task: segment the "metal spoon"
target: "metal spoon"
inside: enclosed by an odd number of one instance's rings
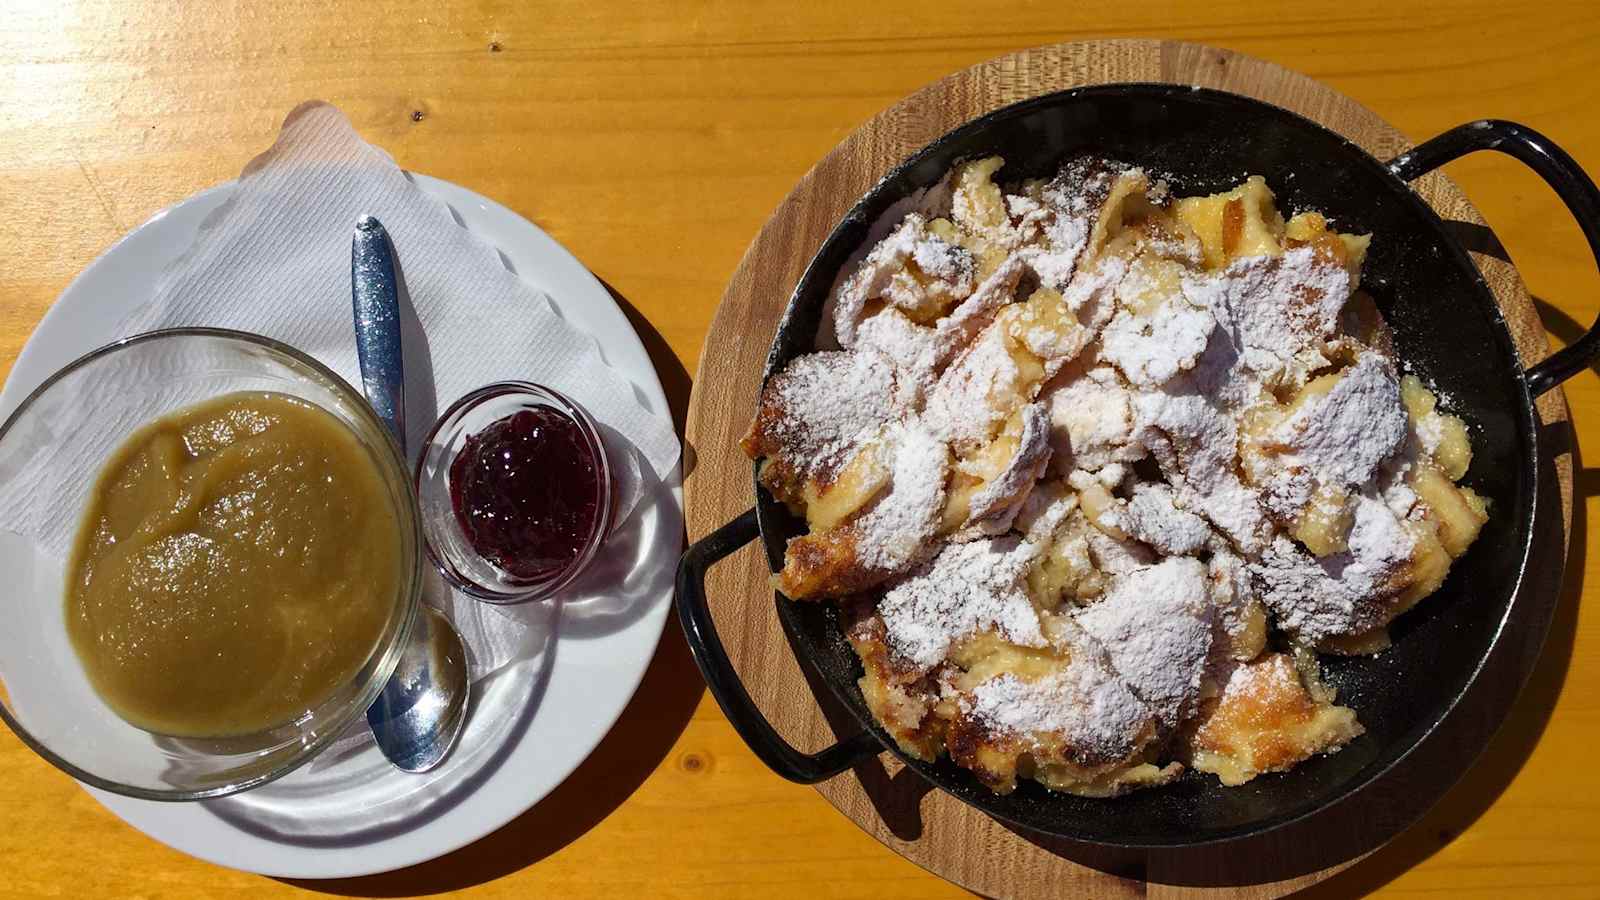
[[[465,650],[461,637],[441,614],[425,604],[394,672],[367,713],[368,724],[380,749],[393,765],[406,772],[421,773],[436,767],[450,751],[461,732],[470,691]],[[365,395],[405,452],[403,364],[397,281],[392,248],[386,230],[374,217],[364,216],[357,221],[352,247],[352,294],[356,343]]]

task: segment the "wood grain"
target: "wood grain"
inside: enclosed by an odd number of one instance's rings
[[[734,275],[710,329],[707,345],[730,350],[702,357],[689,412],[687,439],[698,448],[698,465],[686,484],[690,533],[709,531],[750,505],[749,464],[736,447],[764,370],[766,347],[802,272],[838,218],[892,167],[935,137],[987,112],[1041,94],[1083,85],[1132,81],[1195,84],[1246,94],[1295,111],[1338,131],[1382,160],[1408,148],[1405,137],[1355,102],[1304,76],[1247,56],[1188,43],[1113,40],[1069,43],[1025,50],[958,72],[890,107],[849,136],[800,181],[753,243]],[[1259,838],[1198,851],[1166,852],[1111,851],[1021,834],[942,792],[932,791],[888,753],[879,758],[818,786],[819,792],[866,831],[919,865],[985,895],[1045,898],[1067,890],[1086,896],[1275,897],[1325,880],[1393,835],[1449,787],[1459,767],[1410,764],[1318,820]],[[816,676],[788,657],[788,642],[773,613],[766,563],[757,552],[717,570],[711,602],[741,676],[774,725],[802,746],[818,747],[859,730],[853,718],[812,697]],[[1498,654],[1498,678],[1474,694],[1476,704],[1449,740],[1457,746],[1484,742],[1529,672],[1560,589],[1547,579],[1519,600],[1517,619],[1538,624]],[[1548,353],[1543,326],[1513,266],[1482,253],[1475,255],[1497,297],[1525,361],[1538,361]],[[1555,456],[1545,560],[1564,562],[1571,512],[1572,457],[1563,451]],[[1417,183],[1416,189],[1447,219],[1484,224],[1453,183],[1437,173]],[[1567,417],[1562,397],[1549,396],[1543,410],[1546,426],[1565,433]],[[1250,863],[1219,865],[1227,856]]]
[[[292,0],[275,4],[14,0],[0,5],[0,371],[6,369],[44,311],[74,275],[126,230],[168,204],[231,176],[273,138],[282,115],[303,99],[328,98],[404,166],[451,180],[500,200],[552,233],[628,301],[681,415],[712,316],[742,252],[796,180],[853,129],[882,109],[952,72],[1022,48],[1091,37],[1176,37],[1239,50],[1311,75],[1372,109],[1414,141],[1479,116],[1519,119],[1558,139],[1590,172],[1600,172],[1600,122],[1592,114],[1600,68],[1600,10],[1592,2],[1351,0],[1334,5],[1240,0],[1093,3],[911,4],[552,0],[548,3]],[[4,732],[0,739],[0,896],[271,897],[325,893],[394,897],[459,890],[465,896],[921,897],[967,895],[880,846],[812,790],[780,782],[746,751],[703,691],[676,632],[670,628],[639,696],[592,760],[542,805],[492,837],[425,868],[346,883],[288,884],[197,863],[129,829]],[[1589,764],[1599,731],[1600,611],[1578,608],[1590,562],[1582,515],[1574,519],[1572,565],[1553,633],[1523,701],[1465,782],[1419,824],[1319,890],[1326,896],[1593,897],[1600,888],[1600,774]],[[1578,234],[1544,186],[1514,163],[1480,154],[1448,168],[1517,261],[1559,341],[1570,341],[1600,310],[1594,268]],[[1588,372],[1567,385],[1582,443],[1600,440],[1600,383]],[[1580,473],[1578,487],[1588,506],[1600,479]]]

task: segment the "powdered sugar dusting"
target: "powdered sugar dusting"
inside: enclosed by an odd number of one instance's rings
[[[1181,505],[1200,514],[1217,526],[1232,542],[1248,552],[1260,550],[1270,535],[1271,527],[1257,493],[1244,485],[1235,470],[1238,456],[1238,425],[1226,410],[1215,405],[1215,399],[1196,392],[1196,384],[1183,378],[1161,390],[1140,393],[1134,401],[1142,439],[1162,466]]]
[[[1204,519],[1176,505],[1174,492],[1169,486],[1152,483],[1142,483],[1136,486],[1125,513],[1128,531],[1135,537],[1162,552],[1171,555],[1185,555],[1194,553],[1205,547],[1211,538],[1211,531]]]
[[[1394,578],[1409,562],[1417,544],[1382,499],[1364,495],[1357,498],[1348,551],[1318,560],[1285,536],[1277,537],[1250,569],[1260,587],[1260,597],[1277,618],[1279,625],[1313,643],[1342,634],[1357,634],[1383,623],[1385,604],[1395,592]]]
[[[1193,367],[1206,347],[1217,322],[1208,311],[1190,306],[1180,299],[1163,303],[1150,315],[1139,315],[1125,309],[1115,315],[1103,332],[1102,358],[1114,364],[1131,383],[1142,386],[1156,386]]]
[[[888,589],[877,607],[886,629],[888,644],[902,658],[926,670],[942,661],[954,642],[982,631],[993,631],[1018,646],[1046,646],[1038,618],[1025,590],[1025,575],[1037,549],[1014,536],[947,545],[930,563]]]
[[[1248,612],[1257,601],[1254,582],[1244,559],[1237,555],[1224,543],[1219,541],[1212,548],[1212,554],[1208,564],[1208,576],[1211,586],[1211,598],[1215,611],[1215,616],[1223,634],[1232,639],[1241,639],[1249,627]]]
[[[877,313],[862,320],[854,332],[855,348],[865,351],[875,350],[890,360],[906,390],[919,405],[926,390],[933,382],[937,368],[944,356],[938,333],[933,329],[918,325],[897,308],[885,307]]]
[[[1019,216],[1018,231],[1026,238],[1038,234],[1043,250],[1033,261],[1034,270],[1043,284],[1061,291],[1071,282],[1088,240],[1100,204],[1108,193],[1114,176],[1110,169],[1090,165],[1086,162],[1066,167],[1042,189],[1040,201],[1028,200],[1012,213]]]
[[[1089,528],[1085,533],[1092,558],[1100,571],[1113,575],[1121,575],[1147,567],[1156,562],[1157,557],[1148,547],[1132,539],[1121,539],[1106,533],[1098,528]]]
[[[881,571],[900,571],[923,556],[936,534],[944,504],[950,461],[946,446],[920,428],[897,423],[887,429],[883,439],[884,446],[892,456],[890,486],[855,524],[857,536],[856,558],[865,566]]]
[[[1289,249],[1280,256],[1245,257],[1234,261],[1219,275],[1208,273],[1185,276],[1182,289],[1190,302],[1210,310],[1235,347],[1245,367],[1268,383],[1301,384],[1308,372],[1328,364],[1321,345],[1335,334],[1339,314],[1354,287],[1344,266],[1318,255],[1310,246]]]
[[[1188,705],[1197,697],[1211,641],[1212,608],[1209,602],[1206,567],[1197,560],[1174,556],[1150,567],[1138,569],[1117,578],[1106,597],[1076,615],[1077,623],[1106,647],[1113,668],[1128,681],[1134,693],[1148,704],[1165,728],[1177,725]]]
[[[855,272],[840,285],[833,298],[833,332],[840,346],[850,348],[857,343],[857,327],[869,302],[878,299],[906,309],[915,309],[932,302],[951,303],[965,297],[973,291],[975,271],[970,252],[946,242],[928,231],[925,218],[917,213],[908,213],[900,224],[862,260]],[[908,267],[908,263],[915,264],[917,272]]]
[[[1004,469],[972,496],[966,529],[984,534],[999,534],[1009,530],[1017,511],[1050,460],[1051,449],[1048,437],[1048,416],[1042,404],[1033,403],[1020,410],[1022,424],[1017,451]]]
[[[1399,383],[1392,365],[1377,353],[1363,353],[1325,396],[1314,399],[1278,427],[1275,438],[1293,454],[1292,460],[1315,472],[1322,482],[1342,485],[1362,485],[1373,478],[1380,464],[1398,450],[1407,436],[1408,417],[1401,400]]]
[[[1097,367],[1081,375],[1048,385],[1041,396],[1048,406],[1052,428],[1051,439],[1058,467],[1075,467],[1093,470],[1115,462],[1129,462],[1145,457],[1145,445],[1135,439],[1132,395],[1110,367]]]
[[[1151,712],[1111,668],[1098,645],[1081,634],[1073,640],[1069,661],[1062,667],[1039,678],[1026,679],[1008,672],[977,684],[966,701],[966,712],[995,732],[1024,737],[1052,734],[1061,736],[1078,755],[1094,762],[1116,761],[1130,756],[1149,730]]]
[[[955,360],[930,390],[923,420],[936,436],[951,443],[959,450],[973,449],[985,443],[1008,412],[1006,398],[1028,393],[1028,388],[1007,346],[1003,328],[990,327],[959,357]]]
[[[852,449],[876,434],[884,424],[903,415],[911,402],[901,389],[891,361],[876,352],[835,352],[814,353],[796,358],[772,378],[764,391],[750,442],[756,444],[760,454],[780,462],[803,474],[825,472],[840,464]]]

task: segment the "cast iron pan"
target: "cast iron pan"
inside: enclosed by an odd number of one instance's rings
[[[772,345],[766,375],[811,349],[825,298],[845,260],[862,244],[872,222],[895,201],[936,182],[956,161],[999,153],[1007,160],[1001,180],[1050,175],[1068,156],[1085,151],[1136,164],[1167,177],[1180,196],[1228,189],[1249,174],[1264,175],[1284,211],[1320,210],[1341,230],[1374,233],[1362,280],[1393,328],[1401,357],[1450,397],[1450,407],[1468,422],[1476,454],[1464,482],[1492,501],[1491,520],[1438,593],[1394,623],[1394,648],[1375,658],[1323,658],[1327,678],[1366,726],[1366,733],[1339,752],[1228,790],[1211,776],[1190,772],[1174,785],[1105,801],[1058,794],[1025,779],[1010,796],[996,795],[946,758],[931,764],[904,757],[874,721],[857,686],[861,666],[840,631],[834,604],[775,602],[791,643],[860,722],[863,732],[817,754],[804,754],[787,744],[764,719],[739,681],[712,624],[704,594],[704,570],[760,534],[773,572],[781,567],[785,542],[805,527],[758,486],[754,508],[691,547],[681,561],[676,590],[680,620],[712,693],[751,748],[781,776],[815,784],[886,748],[934,784],[1006,823],[1073,840],[1128,847],[1178,847],[1253,835],[1317,812],[1382,775],[1436,727],[1470,685],[1498,639],[1523,577],[1531,545],[1538,477],[1534,398],[1586,366],[1600,351],[1600,322],[1575,344],[1524,372],[1492,293],[1458,241],[1406,183],[1466,153],[1493,148],[1528,164],[1552,186],[1575,216],[1600,261],[1600,192],[1567,154],[1534,131],[1506,121],[1479,121],[1453,129],[1384,165],[1328,129],[1284,110],[1238,95],[1163,85],[1087,87],[1049,95],[1002,109],[962,126],[911,157],[869,192],[831,234],[803,275]],[[1463,771],[1481,748],[1463,748]]]

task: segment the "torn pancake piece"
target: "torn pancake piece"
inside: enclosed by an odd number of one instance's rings
[[[989,652],[977,657],[972,667],[948,679],[959,709],[947,732],[950,755],[997,793],[1010,793],[1019,774],[1039,780],[1053,789],[1090,796],[1112,796],[1133,788],[1165,783],[1182,772],[1181,765],[1154,766],[1146,758],[1156,739],[1157,723],[1146,706],[1115,671],[1098,642],[1068,621],[1060,620],[1050,649],[1030,652]]]
[[[1289,655],[1274,653],[1230,669],[1219,695],[1203,702],[1188,739],[1190,764],[1199,771],[1216,774],[1224,786],[1240,785],[1264,773],[1285,771],[1314,755],[1335,752],[1364,732],[1351,709],[1336,705],[1324,691],[1307,688]]]
[[[1135,570],[1115,578],[1103,598],[1075,614],[1075,621],[1106,648],[1112,668],[1127,681],[1132,691],[1151,709],[1164,731],[1175,728],[1198,699],[1213,632],[1213,609],[1209,597],[1206,567],[1196,559],[1171,556],[1155,565]]]
[[[878,459],[887,460],[888,481],[859,512],[826,530],[816,530],[790,540],[786,549],[784,567],[775,578],[778,590],[793,600],[849,595],[867,589],[914,568],[933,551],[944,506],[950,459],[944,444],[917,427],[897,423],[883,429],[872,451]]]
[[[760,480],[777,498],[797,509],[806,501],[808,488],[813,496],[822,493],[861,445],[877,436],[886,424],[901,419],[910,411],[910,400],[890,361],[878,352],[832,351],[797,356],[767,381],[761,392],[754,421],[740,446],[749,457],[760,460]]]

